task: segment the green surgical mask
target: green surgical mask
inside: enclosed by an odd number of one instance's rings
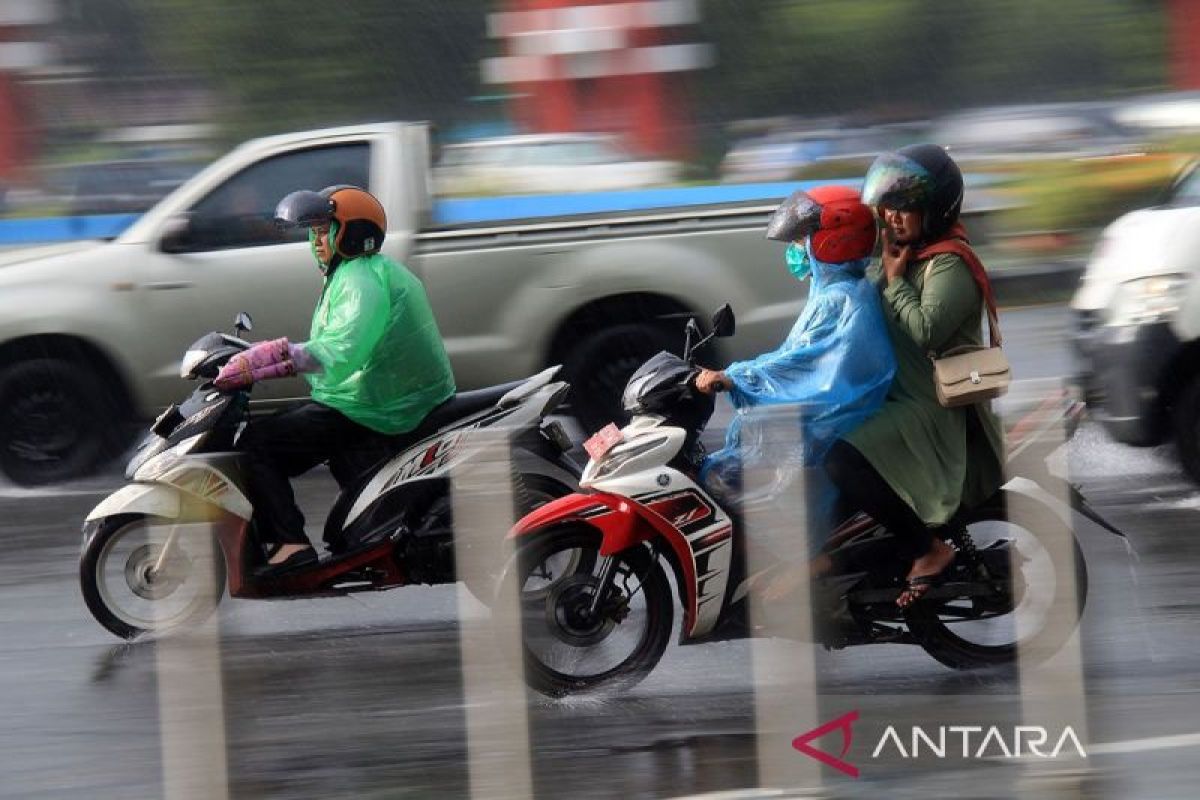
[[[308,228],[308,237],[311,251],[320,271],[324,276],[329,272],[329,265],[321,261],[316,248],[316,236],[313,228]],[[329,240],[332,244],[336,237],[338,228],[338,224],[335,220],[330,222]],[[335,252],[334,259],[338,258]]]
[[[788,246],[785,255],[785,260],[789,270],[798,280],[802,281],[808,276],[811,271],[811,263],[806,248],[798,243],[794,242]]]

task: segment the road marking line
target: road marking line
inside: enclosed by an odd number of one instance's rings
[[[1118,755],[1169,749],[1178,749],[1200,746],[1200,733],[1190,733],[1131,740],[1083,745],[1088,758],[1107,755]],[[1028,755],[1015,757],[999,756],[988,757],[990,761],[999,762],[1032,764],[1045,762],[1044,758]]]
[[[106,495],[114,491],[113,487],[90,489],[39,489],[15,487],[0,487],[0,499],[33,499],[69,496],[89,496]]]
[[[1106,755],[1142,752],[1154,750],[1174,749],[1200,746],[1200,733],[1190,733],[1114,742],[1084,746],[1089,756],[1096,754]]]

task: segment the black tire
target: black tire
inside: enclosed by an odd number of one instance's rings
[[[1193,481],[1200,483],[1200,377],[1195,377],[1177,399],[1174,406],[1172,419],[1174,436],[1180,461],[1184,470]]]
[[[148,632],[161,633],[201,622],[214,611],[225,591],[226,567],[219,545],[213,540],[213,584],[211,594],[201,590],[194,600],[172,617],[158,622],[143,620],[121,610],[111,598],[105,572],[112,549],[120,538],[131,533],[147,522],[160,526],[170,526],[172,521],[135,514],[125,514],[107,518],[91,524],[95,528],[89,533],[80,561],[81,592],[88,609],[99,623],[115,635],[124,639],[134,639]],[[135,565],[135,556],[148,546],[143,545],[127,559],[122,571],[126,577],[126,588],[135,593],[139,591],[128,584],[131,572],[141,574],[138,564],[144,564],[156,554],[152,549],[140,554]],[[160,586],[157,591],[167,591],[160,600],[170,597],[178,587],[187,583],[186,575],[174,589]],[[152,582],[141,586],[144,590],[155,591]]]
[[[117,454],[129,442],[129,432],[119,394],[84,365],[59,359],[45,358],[20,362],[6,367],[0,375],[0,469],[13,482],[22,485],[40,485],[78,478],[90,473],[103,461]]]
[[[589,434],[612,422],[622,426],[629,420],[621,405],[621,395],[630,376],[647,360],[663,350],[681,352],[683,344],[682,325],[676,333],[662,325],[647,323],[627,323],[604,329],[589,336],[570,351],[563,362],[563,377],[571,385],[570,408],[585,431]]]
[[[974,511],[965,521],[968,527],[989,522],[1002,522],[1024,530],[1038,540],[1062,536],[1070,536],[1073,554],[1072,564],[1059,563],[1048,550],[1041,550],[1053,571],[1056,601],[1057,588],[1072,580],[1076,587],[1076,607],[1072,614],[1054,617],[1045,625],[1019,640],[985,644],[964,637],[955,632],[956,623],[945,623],[938,613],[939,604],[923,601],[915,603],[906,610],[905,618],[910,630],[927,653],[943,664],[955,669],[969,669],[1014,663],[1022,651],[1034,662],[1039,662],[1057,653],[1075,630],[1086,603],[1088,580],[1086,564],[1077,539],[1052,509],[1032,498],[1016,492],[1002,491],[992,502]]]
[[[552,584],[552,591],[523,591],[536,568],[564,551],[579,550],[590,555],[585,560],[594,566],[599,564],[598,552],[601,538],[595,529],[585,524],[543,532],[521,544],[514,558],[509,561],[503,578],[505,591],[516,593],[521,599],[520,626],[503,626],[510,630],[521,630],[525,680],[530,687],[548,696],[559,697],[600,691],[611,692],[631,687],[645,678],[661,659],[672,630],[674,607],[670,586],[661,565],[641,546],[614,555],[621,573],[637,578],[637,584],[625,601],[643,596],[645,622],[628,655],[612,666],[593,673],[567,674],[548,664],[530,644],[535,636],[549,631],[555,639],[579,652],[602,642],[608,643],[611,633],[630,620],[608,617],[602,624],[603,631],[585,634],[550,624],[551,617],[557,622],[566,612],[571,599],[581,602],[590,595],[575,590],[595,578],[595,571],[566,573]],[[576,637],[576,642],[568,642],[564,637]]]

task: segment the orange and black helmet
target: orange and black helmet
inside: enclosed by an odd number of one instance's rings
[[[372,194],[358,187],[347,185],[334,185],[317,192],[306,190],[293,192],[284,197],[276,207],[275,216],[276,223],[286,227],[331,225],[331,244],[336,254],[347,259],[378,252],[383,243],[387,227],[386,215],[382,205]]]

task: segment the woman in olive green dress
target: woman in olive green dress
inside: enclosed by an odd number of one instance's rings
[[[882,261],[873,276],[880,286],[886,320],[898,367],[885,404],[879,413],[835,444],[825,461],[829,474],[851,505],[864,511],[903,539],[912,562],[906,588],[897,601],[902,608],[919,599],[953,562],[956,551],[933,531],[947,523],[960,506],[972,507],[988,499],[1003,484],[1003,438],[999,422],[987,403],[945,409],[937,400],[930,355],[982,342],[981,318],[985,304],[995,309],[982,265],[967,245],[965,231],[958,222],[963,190],[962,173],[941,147],[917,144],[878,158],[869,171],[864,184],[864,201],[877,207],[884,223]]]

